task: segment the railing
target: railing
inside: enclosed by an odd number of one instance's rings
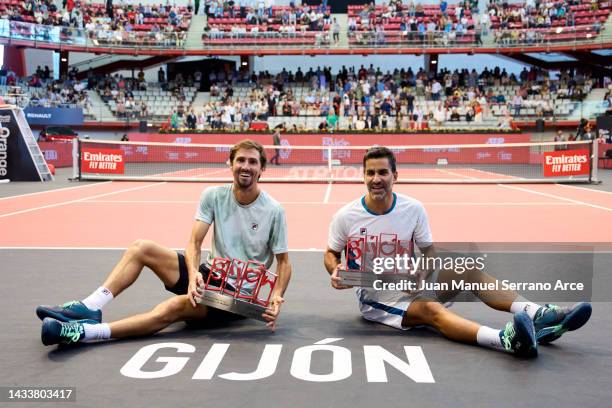
[[[16,41],[33,41],[37,43],[43,43],[84,47],[134,48],[157,49],[175,48],[183,50],[186,32],[179,31],[167,32],[163,30],[155,32],[133,31],[108,31],[102,30],[90,31],[70,27],[48,26],[24,22],[0,20],[0,39],[7,39],[11,42]]]
[[[254,32],[238,32],[210,31],[202,34],[202,44],[204,48],[211,48],[220,47],[233,49],[240,48],[245,48],[253,46],[261,47],[290,48],[309,46],[329,46],[334,44],[333,34],[328,31],[310,31],[282,32],[276,31]]]
[[[569,46],[589,44],[602,45],[612,42],[612,33],[605,33],[600,26],[561,27],[548,29],[506,30],[493,30],[485,37],[480,30],[444,31],[373,31],[349,31],[349,42],[352,48],[362,47],[375,48],[442,48],[465,47],[476,48],[480,47],[493,48],[501,48],[516,47],[520,48],[531,47]]]
[[[69,27],[47,26],[15,21],[0,20],[0,41],[11,44],[30,40],[36,44],[50,44],[88,48],[99,48],[153,50],[213,50],[292,49],[299,48],[308,49],[319,48],[325,50],[336,44],[331,31],[264,32],[206,32],[202,34],[202,42],[187,47],[185,43],[187,32],[167,32],[163,30],[156,32],[130,31],[88,31]],[[388,31],[384,32],[364,31],[351,31],[347,33],[349,38],[348,49],[376,48],[385,49],[417,49],[428,50],[432,48],[468,48],[477,49],[484,46],[488,49],[546,47],[560,46],[569,47],[588,45],[600,47],[612,43],[612,33],[595,26],[579,26],[577,27],[560,27],[542,34],[542,30],[495,30],[485,37],[475,30],[455,32],[432,31],[428,32],[408,31]]]

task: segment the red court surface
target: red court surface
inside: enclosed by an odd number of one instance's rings
[[[0,199],[0,248],[126,248],[134,239],[147,238],[173,248],[183,248],[188,239],[200,193],[208,183],[126,182],[104,182],[50,191]],[[403,185],[395,185],[395,191],[409,195],[423,202],[427,210],[435,241],[442,242],[609,242],[612,235],[612,193],[565,185]],[[262,184],[263,188],[284,205],[286,209],[290,250],[323,250],[326,245],[328,226],[333,214],[344,204],[364,194],[365,186],[357,184]],[[209,237],[204,246],[209,246]]]

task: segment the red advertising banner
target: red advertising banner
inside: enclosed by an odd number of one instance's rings
[[[299,134],[283,133],[280,138],[295,146],[370,146],[374,144],[386,146],[449,144],[491,144],[514,143],[527,143],[531,141],[530,135],[523,133],[497,134],[407,134],[403,133],[359,134]],[[255,140],[265,145],[273,145],[272,133],[250,134],[245,133],[225,134],[175,134],[141,133],[129,133],[129,141],[144,142],[215,144],[233,144],[244,139],[250,139]]]
[[[548,152],[544,154],[543,167],[545,177],[554,177],[578,175],[588,175],[590,172],[590,155],[589,150],[585,149],[573,150]]]
[[[528,147],[499,148],[483,146],[477,149],[463,149],[459,147],[436,147],[440,145],[484,144],[492,146],[507,143],[522,143],[530,141],[530,136],[524,134],[376,134],[376,143],[372,143],[372,135],[348,134],[282,134],[281,139],[280,156],[285,164],[326,164],[329,158],[329,150],[305,150],[291,149],[291,146],[336,147],[332,152],[332,158],[347,164],[359,164],[363,157],[363,151],[344,149],[342,147],[382,145],[391,147],[396,146],[423,146],[416,149],[393,148],[399,163],[436,163],[441,159],[453,164],[526,164],[532,161]],[[192,149],[188,146],[151,146],[121,145],[126,162],[174,162],[195,163],[200,162],[225,163],[229,155],[229,148],[219,147],[204,149]],[[253,139],[265,145],[272,145],[271,134],[172,134],[133,133],[128,136],[132,142],[160,142],[182,144],[232,144],[245,138]],[[274,155],[273,149],[267,149],[268,156]]]
[[[84,148],[81,153],[81,166],[83,172],[92,173],[123,174],[124,172],[124,162],[123,151],[120,149],[110,149],[88,148]]]
[[[52,164],[57,168],[66,167],[71,167],[73,163],[72,162],[72,149],[73,147],[72,142],[38,142],[39,146],[42,152],[47,163]]]

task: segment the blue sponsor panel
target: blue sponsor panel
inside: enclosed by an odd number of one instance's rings
[[[34,107],[28,107],[24,110],[27,121],[31,125],[82,125],[84,120],[83,117],[83,112],[82,108],[56,108]]]

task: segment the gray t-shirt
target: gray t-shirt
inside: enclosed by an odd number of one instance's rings
[[[206,262],[209,268],[213,258],[218,257],[247,261],[254,260],[262,263],[268,268],[273,264],[274,255],[288,252],[287,231],[285,215],[283,207],[263,190],[254,202],[248,205],[241,205],[236,201],[231,184],[207,188],[201,195],[200,203],[195,216],[197,220],[213,225],[214,233],[212,243],[212,250]]]

